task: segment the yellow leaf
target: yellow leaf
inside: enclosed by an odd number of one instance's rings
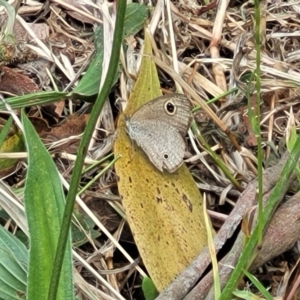
[[[0,147],[0,153],[19,152],[23,151],[25,148],[24,143],[18,132],[15,132],[14,134],[6,138],[2,145]],[[3,158],[4,159],[0,159],[0,174],[1,176],[5,176],[11,172],[12,172],[19,159]]]
[[[161,95],[159,82],[155,65],[151,59],[152,52],[149,37],[145,34],[144,54],[139,74],[124,114],[118,119],[118,133],[114,148],[115,155],[122,156],[115,164],[116,171],[119,178],[118,186],[122,201],[131,230],[143,261],[154,283],[159,291],[165,288],[179,273],[185,269],[207,243],[201,195],[188,169],[184,164],[176,172],[171,174],[166,171],[163,173],[156,169],[138,146],[128,138],[125,128],[124,115],[131,116],[137,108],[146,102]]]

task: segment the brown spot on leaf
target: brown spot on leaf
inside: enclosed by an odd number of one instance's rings
[[[157,195],[156,196],[156,201],[159,203],[163,201],[161,200],[163,200],[161,196]]]
[[[193,206],[191,202],[185,194],[183,192],[182,197],[182,199],[184,203],[185,203],[187,207],[190,211],[191,213],[193,210]]]

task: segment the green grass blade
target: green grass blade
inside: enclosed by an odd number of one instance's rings
[[[113,39],[112,50],[109,66],[103,86],[94,105],[84,133],[79,146],[70,185],[69,193],[68,193],[65,210],[63,216],[64,216],[62,224],[54,262],[53,273],[51,287],[49,290],[48,300],[57,300],[56,293],[55,293],[61,271],[62,261],[61,253],[64,253],[66,245],[67,236],[69,232],[70,224],[76,196],[81,175],[82,168],[86,154],[88,145],[91,138],[100,113],[114,80],[114,76],[118,66],[120,49],[123,37],[123,32],[126,4],[126,0],[121,0],[117,2],[117,10],[114,35]]]
[[[46,104],[55,102],[60,100],[64,98],[69,94],[65,92],[49,91],[46,92],[44,91],[40,92],[38,92],[20,96],[11,97],[6,99],[6,101],[10,106],[13,110],[14,109],[29,107],[36,105],[44,105]],[[6,110],[4,103],[1,100],[0,105],[0,110]]]
[[[290,154],[290,156],[284,167],[280,177],[278,181],[272,191],[265,207],[262,214],[263,217],[262,222],[262,227],[265,228],[266,227],[274,212],[277,207],[283,196],[282,187],[285,186],[288,180],[298,163],[297,163],[300,157],[300,136],[296,141],[293,149]],[[258,241],[258,236],[259,228],[256,224],[256,226],[247,243],[234,269],[231,274],[229,279],[221,295],[220,300],[224,300],[231,299],[232,293],[236,285],[240,279],[243,274],[244,270],[248,268],[251,261],[249,258],[254,258],[253,254]]]
[[[247,271],[245,269],[244,272],[245,274],[251,281],[264,297],[267,300],[273,300],[273,298],[269,292],[266,289],[258,280],[257,278]]]

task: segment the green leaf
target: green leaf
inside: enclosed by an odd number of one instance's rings
[[[78,97],[88,102],[94,100],[95,96],[98,92],[101,79],[102,72],[103,56],[104,51],[103,48],[103,26],[98,26],[95,30],[94,37],[95,55],[92,61],[89,66],[87,71],[79,83],[74,89],[70,95],[74,97]],[[143,24],[147,16],[148,11],[146,6],[135,3],[132,3],[127,6],[126,11],[125,21],[124,28],[124,37],[135,33],[142,29]],[[114,76],[114,81],[113,86],[117,81],[120,74],[120,66],[116,72]]]
[[[25,297],[27,276],[28,258],[28,252],[23,243],[1,226],[0,225],[0,299],[22,299]]]
[[[77,86],[73,90],[71,94],[74,97],[78,97],[83,98],[87,101],[92,100],[89,98],[95,98],[94,96],[98,93],[101,77],[102,72],[103,54],[103,26],[99,26],[95,28],[94,38],[95,54],[89,66],[87,71]]]
[[[153,300],[158,296],[158,292],[152,280],[148,277],[144,277],[142,283],[142,288],[144,295],[145,299],[148,300]]]
[[[76,215],[76,222],[75,222],[71,224],[72,232],[72,241],[73,247],[79,247],[89,241],[89,238],[94,239],[95,239],[100,236],[100,234],[98,230],[94,230],[95,224],[93,220],[87,215],[78,211],[75,208],[74,213],[75,217]]]
[[[42,300],[47,298],[52,271],[54,258],[63,215],[64,203],[65,199],[58,172],[52,159],[37,135],[34,128],[24,113],[22,111],[22,119],[24,127],[24,133],[26,145],[28,153],[28,167],[24,195],[24,200],[25,208],[28,224],[30,242],[29,257],[29,269],[28,280],[27,299],[32,300],[37,299]],[[72,267],[72,262],[70,240],[69,235],[67,250],[64,254],[64,261],[60,278],[60,282],[56,299],[74,299],[73,290]]]
[[[298,137],[296,129],[293,125],[290,130],[290,136],[287,143],[287,147],[289,151],[290,152],[294,146],[295,143]]]
[[[131,3],[127,5],[126,13],[124,27],[124,36],[127,37],[127,36],[136,34],[137,32],[143,28],[143,25],[146,19],[148,14],[148,10],[146,6],[145,5],[141,5],[138,3]]]
[[[12,124],[12,117],[9,117],[9,118],[6,122],[4,126],[1,128],[0,135],[0,147],[1,147],[5,140],[8,134]]]

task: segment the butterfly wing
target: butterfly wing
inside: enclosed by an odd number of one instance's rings
[[[144,120],[141,122],[129,120],[127,124],[129,134],[143,150],[149,158],[152,163],[162,172],[164,168],[171,173],[177,170],[180,166],[182,164],[185,150],[185,143],[181,134],[177,129],[168,123],[158,120]]]
[[[142,120],[156,120],[163,121],[177,129],[182,135],[185,135],[190,125],[192,119],[190,111],[191,110],[191,106],[190,102],[186,96],[181,94],[168,94],[163,96],[156,98],[150,101],[143,105],[132,115],[131,120],[133,122],[135,121],[142,122]]]

